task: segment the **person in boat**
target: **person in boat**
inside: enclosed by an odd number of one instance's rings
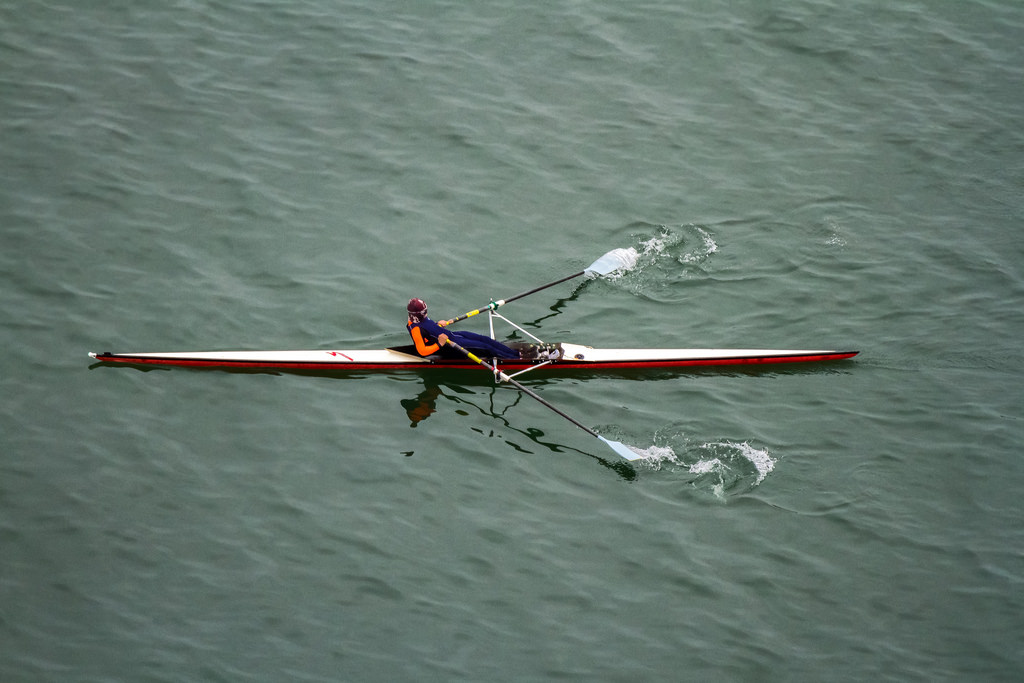
[[[409,318],[407,327],[415,345],[416,350],[421,356],[426,357],[439,352],[441,347],[447,344],[449,339],[477,355],[505,359],[517,359],[521,357],[519,352],[487,336],[467,331],[447,331],[443,329],[452,322],[448,320],[436,322],[427,317],[427,305],[422,299],[414,298],[409,301],[407,308]]]

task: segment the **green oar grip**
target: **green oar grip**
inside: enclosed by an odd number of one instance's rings
[[[494,301],[490,302],[486,307],[469,312],[452,319],[449,324],[453,324],[462,320],[472,317],[489,310],[494,310],[505,303],[506,303],[506,300]]]

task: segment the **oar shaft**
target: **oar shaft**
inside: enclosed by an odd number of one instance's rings
[[[606,253],[584,270],[527,291],[509,298],[497,301],[493,301],[485,307],[464,314],[452,319],[451,323],[457,322],[489,310],[493,310],[505,304],[572,279],[585,275],[593,277],[607,275],[617,270],[624,269],[628,270],[635,265],[637,258],[636,250],[619,248]]]
[[[549,283],[505,299],[501,303],[507,303],[524,297],[537,292],[551,287],[571,279],[573,279],[584,275],[587,271],[580,271],[580,272],[567,276]]]
[[[549,288],[566,281],[584,275],[586,271],[579,272],[559,279],[549,283],[532,289],[514,296],[491,303],[487,306],[461,315],[451,320],[451,324],[474,316],[489,310],[493,310],[505,304],[545,289]]]
[[[480,358],[457,343],[449,339],[448,344],[465,355],[471,360],[489,369],[500,377],[504,381],[508,382],[524,393],[528,395],[559,415],[594,437],[600,438],[602,437],[591,429],[565,413],[531,390],[484,360]]]

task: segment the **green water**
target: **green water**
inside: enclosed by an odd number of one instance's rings
[[[1024,10],[1017,2],[707,2],[308,3],[23,3],[0,9],[0,279],[0,677],[5,681],[791,680],[1019,680],[1024,672],[1024,534],[1021,530],[1024,258]],[[579,270],[617,246],[637,249],[638,267],[619,277],[563,285],[510,304],[502,312],[547,340],[609,346],[861,349],[857,360],[819,366],[533,378],[528,386],[585,424],[652,456],[630,467],[598,441],[515,390],[468,373],[329,376],[92,368],[87,351],[366,348],[405,343],[404,302],[422,295],[437,317],[452,316]]]

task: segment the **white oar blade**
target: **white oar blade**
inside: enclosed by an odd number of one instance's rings
[[[624,458],[631,461],[646,457],[619,442],[612,441],[600,435],[597,437],[604,442],[618,454]]]
[[[618,248],[607,253],[600,258],[588,267],[585,272],[588,277],[594,277],[607,275],[617,270],[629,270],[636,264],[639,254],[634,248]]]

